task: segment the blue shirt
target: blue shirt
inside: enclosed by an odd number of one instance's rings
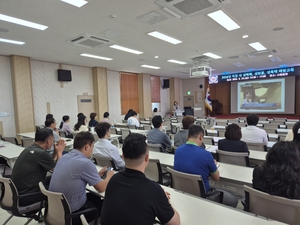
[[[91,160],[87,158],[83,153],[75,149],[69,153],[62,156],[58,161],[52,176],[49,188],[50,191],[63,193],[65,196],[70,206],[72,212],[77,210],[81,208],[85,204],[87,200],[86,193],[86,186],[88,183],[91,187],[95,185],[102,180],[101,179],[95,166]]]
[[[177,148],[175,153],[174,162],[174,169],[180,172],[184,172],[185,173],[201,175],[204,183],[205,184],[206,192],[210,190],[209,179],[208,179],[210,174],[216,172],[217,168],[214,162],[214,159],[210,152],[209,152],[193,143],[186,142],[189,144],[185,144]]]

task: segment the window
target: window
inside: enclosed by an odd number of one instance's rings
[[[127,73],[121,72],[121,83],[120,81],[121,89],[121,111],[122,115],[127,113],[129,109],[132,109],[138,113],[139,113],[139,103],[138,84],[138,76],[137,74]]]

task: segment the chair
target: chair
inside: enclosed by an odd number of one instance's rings
[[[137,129],[135,125],[127,125],[129,129]]]
[[[300,200],[295,200],[268,194],[244,185],[244,189],[246,197],[246,202],[247,206],[246,211],[261,216],[265,217],[285,223],[293,225],[300,224]]]
[[[19,145],[18,141],[16,137],[4,137],[3,135],[2,139],[7,142],[9,142],[16,145]]]
[[[112,127],[111,126],[109,130],[111,134],[116,134],[116,128]]]
[[[163,185],[168,186],[171,184],[170,177],[168,180],[164,180],[163,177],[169,174],[168,172],[163,172],[161,166],[160,161],[157,159],[149,159],[149,162],[147,167],[145,170],[145,176],[149,179]]]
[[[65,132],[63,131],[59,131],[60,138],[61,137],[66,137],[67,136]]]
[[[279,127],[279,123],[266,123],[268,124],[264,124],[264,128],[267,129],[278,129]]]
[[[45,209],[44,222],[47,225],[71,225],[72,223],[72,218],[79,218],[81,214],[88,212],[94,212],[95,217],[94,224],[95,225],[97,225],[98,212],[98,208],[91,208],[83,210],[81,210],[75,213],[72,213],[70,209],[69,205],[64,195],[65,194],[60,193],[52,192],[45,189],[44,185],[40,182],[39,181],[39,186],[41,191],[47,198],[46,205]]]
[[[123,123],[127,124],[127,120],[122,120],[122,124]]]
[[[222,162],[224,163],[236,165],[250,167],[248,153],[244,152],[231,152],[217,149],[216,152],[217,160],[218,162]]]
[[[162,145],[160,144],[153,144],[147,143],[148,147],[148,150],[151,151],[160,152],[164,152],[163,149]]]
[[[78,131],[75,131],[71,132],[73,136],[73,138],[74,140],[77,134],[78,133],[80,132]]]
[[[250,142],[246,142],[248,149],[251,150],[266,151],[267,151],[267,147],[265,143]]]
[[[172,124],[173,123],[170,123],[171,127],[171,132],[172,134],[176,134],[178,131],[177,126]]]
[[[151,130],[152,128],[152,126],[150,125],[145,125],[144,123],[143,128],[144,126],[144,130]]]
[[[218,130],[206,129],[205,132],[205,136],[214,136],[218,137],[219,135],[219,134]]]
[[[97,154],[93,154],[93,156],[97,165],[104,167],[107,166],[107,167],[111,167],[116,171],[117,169],[114,161],[113,158],[109,157],[105,157],[100,155],[96,153]]]
[[[127,136],[131,134],[131,133],[130,129],[127,128],[123,128],[119,130],[121,130],[122,137],[122,141],[124,141]]]
[[[84,215],[82,214],[81,213],[80,217],[82,224],[83,225],[89,225],[89,224],[86,219]]]
[[[10,178],[8,178],[0,177],[0,182],[2,183],[1,188],[1,195],[0,204],[1,208],[7,211],[7,212],[12,215],[5,221],[4,221],[3,225],[7,224],[10,219],[14,216],[18,217],[31,218],[24,224],[26,225],[30,223],[32,219],[36,219],[34,220],[40,221],[41,210],[43,206],[43,201],[32,204],[25,206],[19,206],[19,201],[22,197],[26,197],[35,195],[41,193],[31,193],[20,195],[19,195],[17,190],[14,184]]]
[[[37,132],[39,130],[42,129],[46,127],[43,125],[35,125],[36,129]]]
[[[211,197],[209,196],[219,195],[219,202],[222,203],[223,201],[223,192],[219,191],[215,191],[210,193],[206,193],[205,186],[203,182],[202,177],[199,175],[190,174],[177,171],[168,167],[167,166],[167,171],[170,173],[171,177],[171,187],[178,190],[197,196],[204,198]]]
[[[33,144],[34,140],[34,138],[21,138],[21,142],[23,147],[25,148],[31,146]]]
[[[203,143],[206,145],[214,145],[213,142],[213,137],[211,136],[204,136],[203,139]]]

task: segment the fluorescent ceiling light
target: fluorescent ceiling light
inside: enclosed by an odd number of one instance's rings
[[[176,39],[168,36],[159,32],[156,31],[152,32],[151,32],[147,34],[151,36],[162,40],[173,44],[178,44],[183,42],[181,41]]]
[[[180,19],[181,17],[181,16],[170,9],[166,7],[162,8],[167,12],[174,16],[175,17]]]
[[[0,38],[0,42],[2,42],[14,44],[21,45],[25,44],[25,42],[10,40],[8,39],[4,39]]]
[[[83,0],[61,0],[61,1],[72,5],[80,8],[81,7],[87,3],[89,3],[87,1]]]
[[[46,26],[39,24],[24,20],[8,16],[1,14],[0,15],[0,20],[4,21],[9,22],[20,25],[25,26],[36,29],[40,30],[44,30],[48,28],[48,26]]]
[[[168,62],[180,64],[183,65],[188,63],[180,61],[172,59],[171,60],[167,60]]]
[[[114,59],[100,56],[94,55],[83,53],[79,55],[81,56],[93,58],[104,60],[110,61],[108,60],[112,60]]]
[[[207,53],[203,53],[203,55],[216,59],[222,58],[222,57],[209,52]]]
[[[250,46],[256,50],[259,51],[266,50],[266,49],[263,45],[258,42],[253,42],[255,43],[250,43],[249,46]]]
[[[149,65],[141,65],[141,67],[143,67],[153,69],[160,69],[160,67],[153,66]]]
[[[143,54],[143,52],[139,51],[124,47],[117,45],[111,45],[113,46],[109,46],[109,47],[119,50],[124,51],[135,54]]]
[[[233,30],[238,29],[241,27],[221,10],[219,10],[212,13],[207,14],[209,17],[218,23],[222,26],[229,31]]]
[[[250,36],[246,35],[243,35],[242,38],[248,38]]]

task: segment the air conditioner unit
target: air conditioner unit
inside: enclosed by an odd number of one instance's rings
[[[104,46],[112,43],[112,41],[110,40],[99,37],[85,33],[77,37],[73,38],[70,40],[67,41],[71,43],[74,45],[82,47],[91,48],[96,48]]]
[[[195,67],[190,69],[190,77],[194,78],[195,77],[207,77],[211,75],[211,67],[205,66],[198,66],[200,67]]]

